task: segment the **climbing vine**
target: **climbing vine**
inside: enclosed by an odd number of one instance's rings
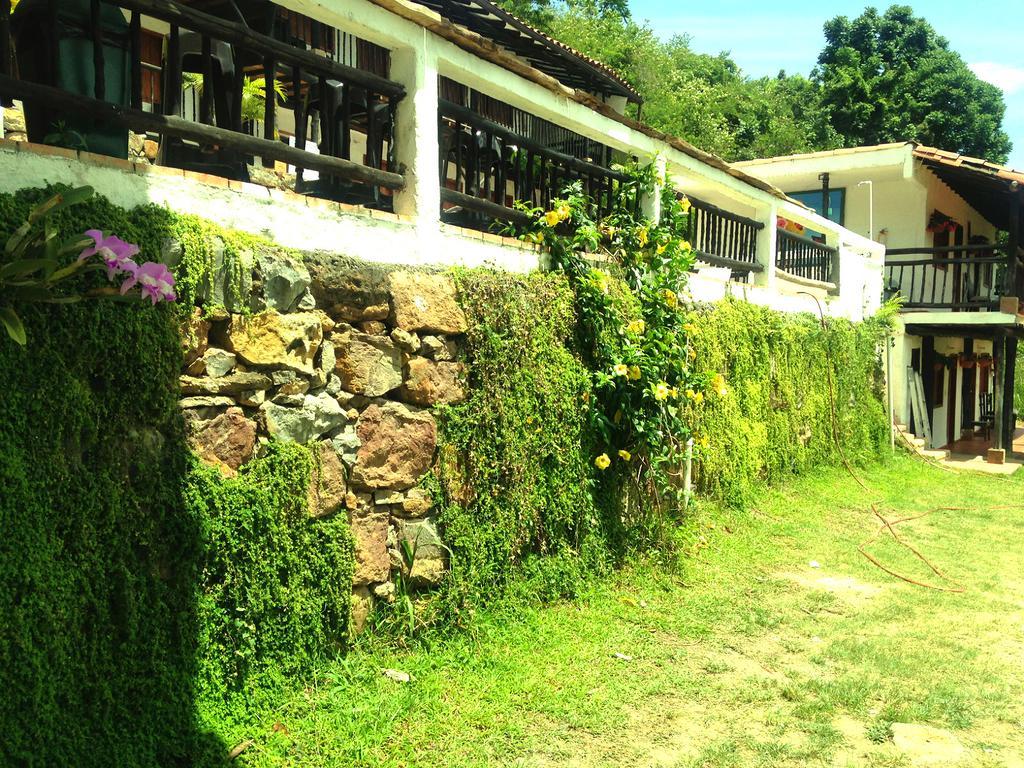
[[[727,299],[716,304],[693,306],[688,315],[693,330],[690,341],[697,360],[710,370],[719,371],[733,383],[729,396],[689,403],[685,418],[692,424],[696,440],[695,481],[702,494],[742,505],[762,483],[774,483],[818,465],[839,463],[839,448],[850,460],[862,463],[885,455],[889,444],[881,354],[896,306],[887,304],[876,316],[858,324],[832,317],[823,325],[819,317],[805,314],[783,314],[739,300]],[[833,425],[829,400],[830,376],[835,398],[838,435]]]
[[[727,396],[729,388],[721,374],[708,374],[696,366],[689,338],[692,331],[684,305],[684,292],[695,254],[686,237],[690,204],[667,185],[660,186],[660,214],[655,221],[642,213],[642,199],[652,195],[656,187],[654,166],[628,168],[629,178],[610,213],[598,218],[596,202],[576,183],[567,187],[563,196],[553,201],[549,210],[523,206],[532,222],[519,236],[546,247],[554,267],[566,275],[574,291],[579,321],[575,341],[590,371],[595,396],[588,415],[601,439],[594,462],[599,471],[616,475],[634,514],[650,503],[678,508],[682,500],[681,467],[691,428],[685,417],[686,403]]]

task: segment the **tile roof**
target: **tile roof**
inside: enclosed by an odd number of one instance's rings
[[[798,160],[845,156],[855,154],[862,154],[908,146],[911,142],[895,142],[882,144],[862,146],[788,155],[734,162],[733,166],[742,167]]]
[[[641,97],[634,87],[614,68],[557,40],[504,9],[491,0],[412,0],[427,7],[449,20],[492,40],[516,55],[530,62],[533,66],[569,86],[589,91],[608,92],[627,97],[631,101],[640,103]]]
[[[1024,184],[1024,171],[1020,171],[979,158],[972,157],[932,147],[920,145],[915,145],[913,151],[915,157],[930,163],[936,163],[943,166],[979,172],[998,179]]]

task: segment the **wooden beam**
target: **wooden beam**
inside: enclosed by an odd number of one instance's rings
[[[442,202],[447,202],[480,213],[493,219],[508,221],[516,223],[528,223],[532,218],[524,212],[503,206],[497,203],[453,190],[442,188],[441,193]]]
[[[729,258],[719,256],[714,254],[701,251],[694,252],[695,261],[705,263],[712,266],[732,269],[736,271],[762,272],[764,269],[764,265],[756,262],[750,262]]]
[[[1010,336],[1005,340],[1004,361],[1004,390],[1003,421],[1000,426],[1004,434],[1004,447],[1009,454],[1013,448],[1013,438],[1016,427],[1016,420],[1014,416],[1015,372],[1017,358],[1018,344],[1017,338]]]
[[[1020,296],[1022,292],[1018,288],[1018,253],[1021,242],[1021,223],[1020,219],[1022,200],[1021,193],[1015,190],[1015,194],[1010,195],[1011,209],[1009,215],[1008,226],[1007,261],[1004,295],[1009,296]]]
[[[0,0],[0,75],[10,75],[12,72],[12,59],[11,36],[10,20],[11,10],[11,0]],[[12,106],[8,103],[6,104],[0,98],[0,108],[7,106]]]
[[[380,170],[335,157],[310,153],[276,141],[254,137],[213,126],[196,123],[171,115],[158,115],[104,102],[40,84],[0,76],[0,95],[32,102],[44,103],[54,108],[88,116],[104,122],[140,132],[152,131],[164,135],[187,139],[208,145],[217,145],[248,155],[258,156],[356,181],[392,189],[404,189],[406,179],[400,174]]]
[[[527,137],[515,133],[503,125],[494,122],[467,108],[449,101],[441,100],[439,106],[441,115],[472,127],[501,137],[506,141],[536,154],[555,160],[573,170],[585,174],[592,173],[610,177],[620,181],[626,181],[630,178],[624,174],[549,148]]]
[[[1002,368],[1004,364],[1004,350],[1005,336],[998,330],[993,340],[993,364],[996,368],[996,374],[993,378],[994,383],[993,392],[994,420],[994,443],[993,447],[997,450],[1006,448],[1004,422],[1005,398],[1005,372]]]
[[[301,67],[318,74],[327,74],[334,78],[369,89],[393,98],[402,98],[405,94],[404,86],[369,72],[346,65],[256,32],[242,24],[210,15],[171,0],[116,0],[116,4],[124,8],[137,11],[161,20],[240,47],[266,57],[270,56],[281,62]]]

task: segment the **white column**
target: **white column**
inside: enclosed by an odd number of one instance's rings
[[[641,203],[641,213],[657,225],[661,215],[661,197],[664,187],[672,182],[667,178],[667,162],[665,157],[660,154],[654,157],[653,163],[655,174],[655,186],[651,193],[645,196]]]
[[[774,291],[776,279],[774,274],[777,242],[777,232],[778,206],[773,203],[764,209],[759,209],[757,218],[766,225],[758,232],[757,241],[757,263],[763,266],[763,270],[754,274],[754,284]]]
[[[438,112],[439,92],[437,59],[428,32],[424,29],[417,46],[393,50],[392,54],[391,77],[405,87],[407,93],[398,106],[395,127],[396,157],[399,170],[406,178],[406,187],[395,195],[395,213],[413,216],[422,234],[435,241],[439,228],[440,205]],[[421,249],[428,244],[421,240]]]

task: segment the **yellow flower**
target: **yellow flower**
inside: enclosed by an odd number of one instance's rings
[[[648,244],[649,240],[649,232],[647,227],[641,227],[638,233],[638,238],[640,246],[644,247]]]
[[[632,457],[629,451],[623,449],[618,451],[618,456],[624,461],[629,462]]]
[[[709,444],[709,439],[707,435],[703,435],[698,438],[698,444],[703,448],[707,448]]]
[[[711,388],[720,396],[726,396],[728,393],[728,388],[724,376],[716,373],[711,382]]]
[[[691,389],[687,389],[685,394],[687,398],[691,400],[693,403],[698,405],[702,403],[704,399],[703,393],[695,391]]]
[[[670,397],[674,399],[678,398],[678,390],[676,387],[672,387],[669,391]]]
[[[687,251],[692,250],[692,246],[689,241],[681,241],[680,246],[681,249]]]
[[[663,254],[667,248],[667,244],[663,243],[658,245],[656,249],[656,253],[659,255]]]
[[[613,366],[613,375],[617,377],[626,376],[628,373],[628,367],[624,364],[620,363]]]
[[[545,213],[543,217],[544,223],[549,227],[554,227],[562,221],[557,211],[552,210]]]
[[[669,388],[666,382],[662,381],[657,384],[653,389],[653,392],[656,400],[663,401],[669,397]]]
[[[611,461],[607,454],[603,453],[595,459],[595,464],[599,470],[603,470],[607,469],[611,465]]]
[[[645,322],[641,319],[639,320],[634,320],[629,323],[627,327],[627,331],[632,334],[637,334],[635,335],[643,334],[645,330]]]
[[[679,207],[681,212],[685,214],[691,209],[691,204],[688,198],[684,196],[679,201]]]
[[[697,354],[695,350],[693,348],[689,348],[687,352],[688,358],[692,360],[696,358]]]
[[[696,333],[697,329],[696,325],[692,323],[685,323],[683,326],[683,330],[687,333]]]
[[[668,307],[675,308],[678,304],[678,298],[677,294],[673,291],[669,289],[664,289],[663,294],[664,300]]]
[[[563,203],[554,211],[558,215],[559,221],[564,221],[568,219],[571,215],[571,207],[567,203]]]
[[[642,376],[642,372],[638,366],[634,365],[629,368],[628,373],[628,378],[635,381],[640,379]]]

